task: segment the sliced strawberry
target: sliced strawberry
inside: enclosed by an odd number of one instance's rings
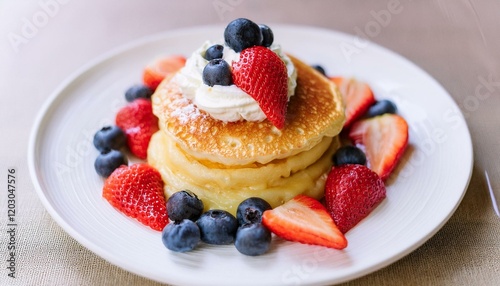
[[[372,212],[376,207],[386,196],[386,190],[383,182],[377,174],[365,166],[356,164],[348,164],[332,168],[327,178],[325,189],[325,198],[326,206],[331,216],[341,232],[345,233],[357,224]]]
[[[407,146],[409,138],[408,125],[404,118],[398,115],[392,114],[387,114],[370,118],[359,121],[353,124],[349,132],[349,138],[357,145],[364,150],[367,158],[367,166],[378,174],[384,180],[386,180],[399,161]]]
[[[166,76],[172,73],[175,73],[185,65],[186,60],[185,56],[175,55],[165,57],[161,58],[146,66],[143,72],[143,83],[154,91],[157,87]]]
[[[255,99],[266,116],[277,128],[282,129],[285,124],[285,118],[288,100],[287,91],[287,69],[285,63],[274,52],[267,48],[260,46],[255,46],[243,50],[240,54],[239,61],[232,63],[232,71],[233,83]]]
[[[158,120],[152,111],[152,105],[150,100],[139,98],[128,104],[118,111],[115,121],[117,126],[121,128],[125,132],[127,139],[127,144],[131,152],[140,159],[145,159],[147,156],[147,150],[151,137],[158,129]]]
[[[282,205],[270,210],[265,211],[262,218],[263,224],[273,232],[280,237],[287,240],[308,244],[324,246],[332,248],[341,249],[347,247],[347,240],[334,223],[327,210],[320,202],[310,197],[303,195],[297,195],[296,197]]]
[[[372,91],[370,87],[367,83],[359,81],[353,78],[331,77],[330,79],[338,86],[343,98],[345,104],[345,108],[346,120],[343,127],[348,127],[356,120],[363,116],[371,105],[375,103],[375,98]]]
[[[168,224],[168,217],[163,189],[164,184],[159,172],[148,164],[135,164],[130,166],[123,165],[114,171],[106,180],[103,187],[103,196],[110,204],[121,212],[130,217],[136,219],[143,224],[148,226],[155,230],[161,231]]]

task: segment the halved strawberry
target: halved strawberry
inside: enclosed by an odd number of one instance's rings
[[[375,103],[375,98],[372,91],[370,87],[367,83],[359,81],[354,78],[334,77],[329,78],[338,86],[343,98],[345,104],[345,108],[346,120],[343,127],[348,127],[356,120],[363,116],[371,105]]]
[[[326,206],[331,216],[341,232],[345,233],[357,224],[372,212],[375,208],[386,196],[386,191],[384,183],[378,175],[364,165],[352,164],[348,164],[332,168],[328,175],[325,187],[325,198]]]
[[[164,78],[168,75],[176,72],[184,66],[186,61],[186,57],[179,55],[171,55],[159,59],[146,66],[143,72],[143,83],[154,91]]]
[[[139,98],[128,104],[118,111],[115,118],[116,124],[119,127],[125,132],[127,139],[127,144],[131,152],[140,159],[145,159],[147,156],[147,150],[151,137],[158,129],[158,120],[152,111],[152,104],[150,100]]]
[[[239,61],[232,63],[232,71],[233,83],[255,99],[266,116],[277,128],[282,129],[285,124],[285,118],[288,100],[287,91],[287,69],[285,64],[276,53],[265,47],[261,46],[255,46],[243,50],[240,54]]]
[[[364,119],[353,124],[349,132],[349,138],[358,146],[364,150],[367,158],[367,166],[378,174],[384,180],[386,180],[397,164],[404,152],[407,146],[409,138],[408,124],[401,116],[393,114],[387,114],[371,118]]]
[[[296,197],[282,205],[270,210],[263,212],[262,222],[267,228],[280,237],[287,240],[308,244],[324,246],[332,248],[341,249],[347,247],[347,240],[337,227],[326,209],[320,202],[313,198],[303,195],[297,195]]]
[[[121,212],[128,216],[136,219],[143,224],[148,226],[155,230],[161,231],[168,224],[168,217],[163,189],[164,184],[159,172],[148,164],[136,164],[129,166],[123,165],[114,171],[106,180],[103,187],[103,196],[110,204]]]

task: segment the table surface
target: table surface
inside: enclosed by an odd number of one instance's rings
[[[347,283],[346,285],[498,285],[500,281],[500,218],[496,215],[490,198],[484,173],[488,172],[493,189],[500,190],[500,130],[498,122],[498,109],[500,105],[500,38],[498,32],[499,1],[450,0],[428,1],[395,0],[367,1],[332,1],[320,0],[298,1],[281,0],[267,1],[224,0],[202,1],[175,1],[153,0],[144,1],[48,0],[34,1],[0,0],[0,131],[2,135],[0,170],[16,169],[17,175],[16,217],[18,224],[16,235],[17,251],[16,279],[9,278],[4,262],[0,268],[0,285],[160,285],[155,282],[128,272],[107,262],[79,244],[54,222],[39,200],[29,175],[27,157],[29,135],[35,116],[48,97],[68,75],[95,58],[117,47],[142,37],[179,28],[212,24],[224,24],[237,17],[246,17],[261,23],[278,23],[314,26],[355,34],[357,30],[376,20],[377,13],[396,5],[401,12],[393,14],[369,40],[396,52],[414,62],[432,76],[449,92],[464,114],[471,134],[474,148],[474,164],[472,178],[463,200],[451,218],[433,237],[412,253],[385,268]],[[3,185],[0,197],[1,221],[0,229],[2,261],[7,260],[7,191]]]

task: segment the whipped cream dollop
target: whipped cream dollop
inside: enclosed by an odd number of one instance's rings
[[[233,122],[241,120],[254,121],[261,121],[267,118],[257,103],[252,97],[235,85],[225,86],[218,85],[210,86],[203,83],[202,76],[203,70],[208,62],[203,56],[208,48],[216,43],[207,41],[188,58],[184,67],[176,75],[173,80],[178,84],[184,96],[192,101],[199,109],[203,110],[216,119],[228,122]],[[296,83],[297,73],[295,68],[289,57],[284,54],[279,45],[274,44],[269,48],[273,51],[282,59],[286,66],[288,77],[288,100],[294,94]],[[239,54],[229,47],[223,44],[223,59],[231,65],[233,61],[239,61]]]

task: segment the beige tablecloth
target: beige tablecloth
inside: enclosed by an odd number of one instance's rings
[[[140,37],[183,27],[226,23],[233,18],[246,17],[262,23],[281,23],[316,26],[354,34],[374,21],[379,21],[379,29],[372,30],[369,39],[398,53],[417,64],[443,85],[460,107],[466,118],[474,146],[474,171],[466,195],[456,212],[438,233],[415,251],[390,266],[348,283],[352,285],[500,285],[500,218],[495,215],[483,172],[488,171],[494,189],[500,190],[500,127],[498,123],[500,102],[500,37],[498,31],[500,15],[500,2],[495,0],[457,0],[416,1],[406,0],[355,1],[328,1],[324,0],[294,1],[281,0],[267,1],[236,0],[180,1],[150,0],[146,1],[46,0],[2,0],[0,4],[0,133],[2,137],[0,146],[2,182],[0,200],[1,217],[0,230],[0,285],[160,285],[155,282],[135,275],[112,265],[79,244],[54,222],[37,197],[27,167],[27,154],[29,132],[42,103],[68,75],[97,56]],[[5,178],[12,167],[16,172],[16,278],[8,278],[8,242],[10,238],[7,209],[8,191]],[[379,11],[397,9],[384,19]]]

